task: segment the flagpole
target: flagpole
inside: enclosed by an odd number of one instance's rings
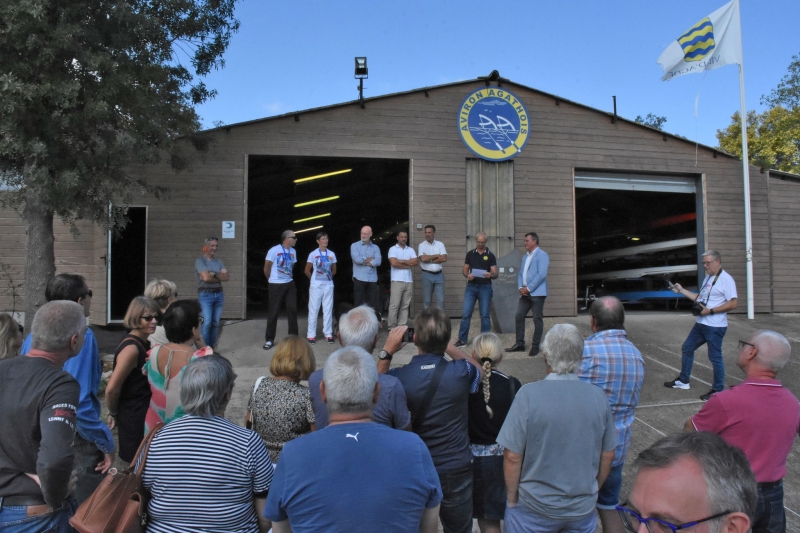
[[[742,148],[744,192],[745,236],[747,304],[747,315],[748,319],[754,319],[754,305],[752,247],[751,216],[749,169],[749,163],[746,120],[746,115],[744,85],[743,58],[739,66],[739,78],[740,90],[741,112]]]

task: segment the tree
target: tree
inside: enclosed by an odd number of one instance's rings
[[[644,119],[640,114],[635,118],[635,122],[644,125],[663,131],[663,125],[667,122],[667,118],[663,116],[657,116],[649,112]]]
[[[215,96],[201,81],[195,79],[225,65],[222,56],[239,24],[233,15],[235,0],[124,0],[116,3],[99,0],[3,0],[0,4],[0,182],[13,190],[2,197],[5,205],[21,211],[27,231],[25,270],[26,323],[28,327],[37,308],[44,303],[44,286],[55,273],[53,221],[56,216],[70,224],[81,218],[118,226],[126,222],[120,210],[107,211],[110,203],[127,204],[134,196],[147,193],[161,196],[167,191],[125,172],[131,165],[155,163],[167,156],[174,170],[186,169],[193,151],[206,148],[209,140],[198,134],[200,123],[193,106]],[[190,142],[175,142],[182,136]]]
[[[749,162],[763,168],[772,168],[789,172],[800,173],[800,56],[793,56],[793,61],[788,68],[788,72],[777,87],[767,96],[762,96],[761,104],[772,106],[761,114],[751,111],[747,115],[747,133]],[[721,149],[742,158],[740,113],[736,112],[732,117],[731,125],[722,130],[718,130],[716,135]]]

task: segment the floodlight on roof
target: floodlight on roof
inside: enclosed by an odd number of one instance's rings
[[[355,79],[364,79],[368,78],[367,57],[355,57]]]

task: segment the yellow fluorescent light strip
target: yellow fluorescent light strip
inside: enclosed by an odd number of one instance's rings
[[[327,217],[331,215],[331,213],[325,213],[327,214],[323,214],[306,218],[301,219],[293,221],[293,224],[296,224],[304,222],[322,218]]]
[[[335,195],[337,196],[333,196],[307,202],[299,203],[294,205],[295,208],[311,205],[325,202],[335,200],[340,198],[340,195]]]
[[[314,230],[323,228],[323,225],[320,225],[318,226],[307,228],[300,230],[296,230],[295,233],[300,233]]]
[[[347,169],[345,170],[338,171],[317,175],[313,176],[294,180],[294,183],[301,183],[313,180],[320,179],[336,175],[347,173],[352,171],[352,169]]]

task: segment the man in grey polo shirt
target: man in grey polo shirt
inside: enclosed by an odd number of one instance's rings
[[[545,380],[523,386],[518,392],[497,439],[498,444],[504,446],[504,469],[507,494],[505,525],[507,533],[528,531],[555,532],[565,529],[577,533],[594,533],[596,526],[595,506],[599,489],[610,471],[617,442],[617,435],[612,412],[605,394],[601,388],[579,380],[576,373],[583,351],[583,339],[576,327],[569,324],[556,324],[547,334],[542,344],[548,371]]]

